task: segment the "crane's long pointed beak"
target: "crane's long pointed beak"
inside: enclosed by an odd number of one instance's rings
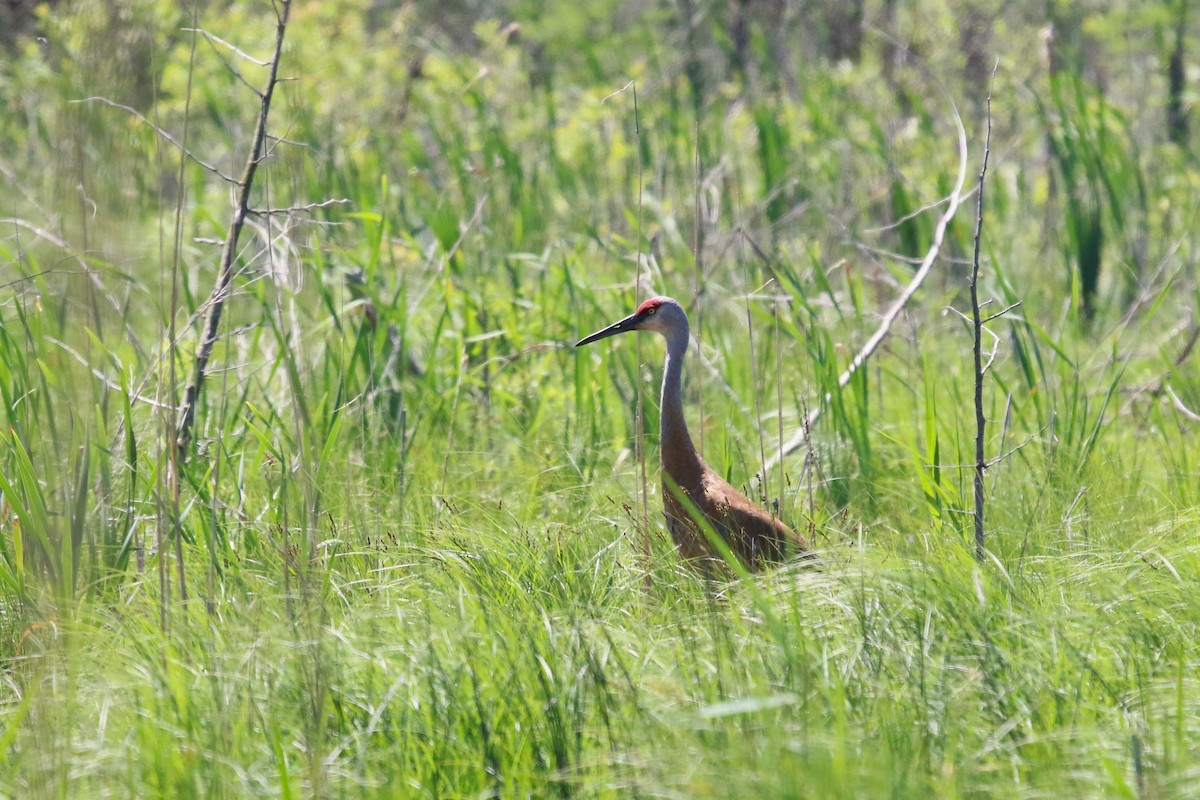
[[[578,341],[575,346],[578,347],[618,334],[634,330],[638,321],[636,313],[619,321],[605,328],[591,334]]]

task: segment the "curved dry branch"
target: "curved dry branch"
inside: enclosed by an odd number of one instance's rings
[[[923,283],[940,253],[947,227],[956,214],[963,197],[962,192],[968,174],[968,154],[966,132],[957,108],[950,104],[958,134],[959,167],[955,188],[948,198],[946,210],[938,220],[931,245],[917,270],[908,284],[883,315],[880,325],[855,356],[838,379],[839,391],[847,386],[855,374],[866,362],[888,336],[895,321],[909,301]],[[807,414],[799,431],[786,442],[782,443],[777,453],[766,459],[762,470],[756,475],[756,479],[762,480],[766,473],[786,457],[805,445],[808,431],[820,416],[820,408],[814,408]],[[832,393],[827,393],[826,400],[832,399]]]

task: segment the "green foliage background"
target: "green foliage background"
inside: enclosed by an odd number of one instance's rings
[[[797,797],[1188,797],[1200,775],[1197,416],[1196,163],[1189,124],[1197,30],[1185,3],[779,2],[325,2],[294,5],[254,206],[238,256],[238,272],[197,419],[195,453],[171,475],[174,418],[233,205],[229,182],[245,162],[276,21],[270,3],[72,2],[5,6],[0,74],[0,795],[17,797],[736,796]],[[639,391],[654,459],[658,342],[615,341],[577,352],[569,345],[654,291],[683,300],[700,344],[687,363],[689,418],[710,465],[810,533],[824,553],[820,571],[790,566],[721,587],[703,583],[672,554],[650,496],[652,559],[642,557],[642,488],[634,456]],[[1021,304],[998,321],[986,397],[989,426],[988,560],[970,558],[971,373],[969,332],[948,307],[966,311],[973,199],[950,226],[943,256],[886,345],[844,390],[836,380],[926,251],[957,168],[955,110],[961,115],[979,169],[989,91],[994,125],[983,235],[985,311]],[[822,411],[808,447],[758,484],[752,477],[811,408]]]

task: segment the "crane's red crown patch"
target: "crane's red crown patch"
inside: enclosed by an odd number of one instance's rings
[[[636,312],[637,314],[641,314],[652,308],[656,309],[662,305],[663,299],[660,297],[655,297],[646,300],[639,305]]]

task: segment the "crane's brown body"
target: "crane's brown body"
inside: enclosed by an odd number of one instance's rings
[[[719,548],[713,546],[712,534],[716,534],[728,549],[748,568],[753,569],[793,556],[812,557],[812,551],[807,541],[774,516],[755,504],[735,489],[708,466],[692,444],[683,415],[681,392],[681,378],[683,359],[690,337],[686,314],[676,301],[665,297],[656,297],[644,302],[634,314],[581,340],[577,346],[628,331],[651,330],[660,333],[667,341],[660,414],[660,446],[664,511],[668,527],[680,553],[687,560],[705,568],[725,560]]]
[[[680,553],[685,559],[703,565],[724,560],[712,545],[711,534],[716,533],[733,554],[751,570],[756,570],[768,563],[780,561],[794,555],[810,555],[808,543],[779,519],[752,502],[711,469],[698,454],[681,457],[664,449],[662,453],[662,488],[664,512],[668,528]],[[698,513],[711,528],[711,533],[696,518]]]

